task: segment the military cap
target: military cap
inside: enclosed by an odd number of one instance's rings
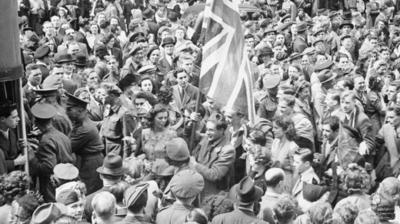
[[[330,188],[322,186],[306,183],[307,182],[303,182],[303,198],[310,202],[314,202],[320,199],[329,189]]]
[[[318,74],[318,78],[321,84],[323,84],[333,80],[337,77],[337,73],[333,73],[329,70],[327,69],[322,71],[320,72],[322,73]]]
[[[167,142],[165,148],[167,157],[172,160],[175,161],[185,161],[189,159],[190,157],[190,153],[187,144],[185,140],[181,138],[174,138]]]
[[[284,20],[292,18],[291,17],[291,15],[289,14],[284,15],[280,20],[283,24]]]
[[[56,113],[56,109],[53,105],[46,103],[36,103],[31,109],[32,114],[35,118],[42,119],[50,119],[54,117]]]
[[[56,88],[57,89],[62,88],[63,83],[62,82],[62,77],[58,75],[48,75],[44,80],[42,84],[43,89],[52,89]]]
[[[66,105],[70,107],[75,107],[86,108],[88,103],[88,102],[81,99],[71,94],[67,93],[65,93],[67,97],[67,100]]]
[[[260,57],[264,56],[268,56],[268,55],[272,56],[274,54],[271,48],[267,46],[268,47],[264,47],[260,49],[259,54]]]
[[[113,176],[123,176],[124,174],[123,162],[122,157],[112,152],[109,152],[105,157],[103,161],[103,165],[95,170],[101,174]]]
[[[46,56],[48,56],[51,50],[49,46],[45,45],[43,45],[36,49],[36,51],[34,53],[34,58],[37,59],[41,59],[45,57]]]
[[[64,63],[73,62],[74,60],[71,54],[59,52],[55,54],[54,58],[54,62],[58,64],[60,64]]]
[[[166,159],[157,159],[153,162],[152,167],[152,171],[155,175],[160,176],[170,176],[174,175],[175,167],[168,164],[165,160]]]
[[[307,24],[305,22],[301,22],[297,24],[296,29],[297,27],[297,32],[303,32],[307,30]]]
[[[134,32],[129,38],[129,42],[135,42],[146,41],[145,33],[141,32]]]
[[[280,75],[277,75],[269,74],[264,77],[263,78],[263,84],[265,88],[270,89],[274,88],[274,87],[278,86],[281,80],[281,79]]]
[[[64,180],[73,180],[77,179],[79,175],[79,171],[73,164],[69,163],[59,163],[61,164],[57,164],[53,169],[54,177]]]
[[[34,90],[36,94],[37,94],[43,97],[57,96],[58,94],[58,89],[56,88],[50,88],[46,89],[38,89]]]
[[[266,35],[269,33],[275,33],[276,35],[277,32],[274,28],[270,27],[265,30],[263,35],[265,36]]]
[[[147,194],[147,189],[149,188],[149,184],[147,183],[139,183],[137,184],[129,187],[125,190],[124,195],[125,206],[128,207],[134,206],[136,202],[140,197],[141,195],[146,194]]]
[[[329,60],[326,61],[321,63],[316,64],[314,68],[314,71],[317,72],[321,71],[325,69],[327,69],[333,66],[334,65],[333,61]]]
[[[34,224],[49,224],[54,223],[55,220],[62,216],[62,215],[67,213],[67,208],[63,205],[59,203],[47,203],[38,207],[34,212],[32,216],[31,223]]]
[[[165,37],[162,41],[162,42],[161,46],[164,47],[166,45],[170,44],[174,45],[175,43],[175,41],[173,37]]]
[[[351,20],[343,20],[340,25],[340,30],[343,26],[348,25],[351,27],[352,30],[354,27],[354,25]]]
[[[174,195],[179,198],[191,198],[196,196],[200,193],[201,193],[204,187],[204,178],[200,174],[193,170],[182,170],[174,175],[171,180],[170,183],[171,190]]]
[[[58,193],[56,197],[56,202],[60,203],[64,205],[68,205],[79,201],[79,196],[77,192],[71,189],[66,189],[68,190],[64,190]]]

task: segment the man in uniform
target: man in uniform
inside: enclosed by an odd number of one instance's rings
[[[171,191],[176,196],[176,200],[171,206],[166,208],[158,213],[156,219],[156,224],[181,224],[185,223],[187,215],[188,215],[193,207],[193,202],[204,188],[204,180],[202,176],[198,173],[192,170],[184,170],[174,175],[170,182]]]
[[[68,98],[67,103],[66,113],[73,123],[73,128],[70,136],[72,148],[72,150],[77,156],[77,166],[80,171],[80,178],[85,184],[87,189],[87,193],[90,194],[101,188],[102,184],[96,169],[102,165],[103,159],[102,153],[104,149],[104,146],[101,140],[95,123],[88,118],[87,107],[87,102],[80,99],[70,94],[66,94]]]
[[[30,164],[32,173],[38,176],[40,187],[40,192],[43,196],[45,201],[54,201],[55,188],[54,190],[50,183],[50,178],[53,173],[53,168],[60,163],[75,163],[75,157],[71,149],[71,143],[68,137],[53,127],[52,120],[56,113],[56,109],[51,104],[43,103],[38,103],[33,106],[31,111],[35,119],[35,123],[41,132],[42,134],[39,144],[39,148],[36,152],[34,157],[30,158]]]

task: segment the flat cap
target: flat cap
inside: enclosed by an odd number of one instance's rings
[[[193,170],[183,170],[174,175],[170,182],[170,184],[171,190],[174,195],[179,198],[191,198],[196,196],[200,193],[201,193],[204,187],[204,178],[200,174]]]
[[[128,207],[135,205],[135,203],[140,197],[142,195],[146,193],[149,186],[149,184],[147,183],[140,183],[133,186],[131,186],[125,190],[124,195],[125,206]]]
[[[139,45],[135,45],[135,47],[134,45],[130,51],[129,50],[129,55],[133,55],[137,53],[135,52],[139,52],[138,51],[143,49],[143,47]]]
[[[145,33],[141,32],[134,32],[134,34],[133,32],[131,36],[130,34],[129,41],[130,42],[135,42],[146,41],[146,38]]]
[[[86,107],[88,103],[88,102],[81,99],[71,94],[67,93],[65,93],[67,97],[67,103],[66,101],[67,106],[72,107],[77,107],[86,108]]]
[[[50,119],[54,117],[56,113],[56,109],[53,105],[46,103],[36,103],[31,109],[32,114],[35,118],[42,119]]]
[[[175,43],[175,41],[173,37],[165,37],[162,41],[162,42],[161,46],[164,47],[166,45],[170,44],[174,45]]]
[[[188,146],[185,140],[181,138],[174,138],[172,139],[166,143],[166,147],[165,148],[167,157],[172,160],[175,161],[184,161],[189,159],[190,157],[190,153],[188,147]]]
[[[71,62],[75,61],[74,60],[74,59],[71,54],[59,52],[55,54],[54,58],[54,62],[58,64],[66,63]]]
[[[43,46],[38,47],[34,53],[34,58],[37,59],[41,59],[48,55],[49,55],[50,51],[51,51],[50,47],[46,45],[41,45]]]
[[[329,60],[326,61],[321,63],[316,64],[314,68],[314,71],[317,72],[321,71],[325,69],[327,69],[333,66],[334,62],[333,64],[333,61]]]
[[[73,164],[69,163],[58,163],[53,169],[54,177],[64,180],[73,180],[77,179],[79,175],[79,171]]]

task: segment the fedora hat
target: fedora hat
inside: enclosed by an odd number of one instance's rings
[[[255,183],[253,179],[247,176],[246,176],[237,184],[233,186],[233,192],[231,192],[235,195],[231,195],[232,198],[232,196],[236,197],[234,199],[238,204],[242,204],[246,205],[256,202],[260,199],[263,194],[263,192],[261,188],[255,185]]]
[[[115,176],[122,176],[124,173],[123,166],[123,162],[122,157],[114,153],[110,153],[106,155],[103,162],[103,165],[96,170],[98,173],[106,175]]]
[[[54,57],[54,61],[55,63],[60,64],[64,63],[73,62],[74,60],[71,54],[65,53],[57,53]]]
[[[87,64],[87,59],[86,55],[82,54],[77,54],[75,57],[74,65],[76,65],[78,67],[85,67]]]
[[[297,32],[303,32],[307,30],[307,24],[304,22],[299,22],[301,23],[297,24],[296,29],[297,27]]]
[[[137,185],[131,186],[125,190],[124,195],[125,206],[129,207],[134,206],[136,202],[140,197],[142,195],[146,193],[146,191],[149,187],[149,183],[138,183]]]
[[[320,71],[322,72],[319,75],[318,73],[318,78],[321,84],[323,84],[333,80],[337,77],[337,73],[334,73],[329,70],[325,69],[327,70]]]

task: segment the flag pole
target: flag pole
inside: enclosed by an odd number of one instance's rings
[[[21,77],[18,81],[19,91],[20,110],[21,111],[20,116],[22,133],[23,141],[24,142],[23,146],[23,150],[25,157],[26,155],[25,167],[25,171],[29,177],[29,165],[28,150],[28,146],[26,128],[25,113],[23,96],[22,79]]]

